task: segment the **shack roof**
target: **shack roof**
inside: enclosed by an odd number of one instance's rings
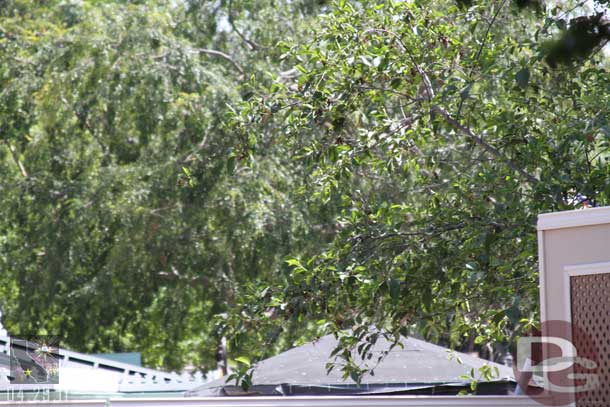
[[[247,392],[233,382],[227,383],[225,378],[217,379],[188,392],[187,396],[282,395],[385,394],[392,393],[453,394],[468,386],[471,382],[464,376],[469,376],[473,368],[476,374],[479,368],[485,365],[496,368],[499,376],[482,387],[494,387],[495,394],[504,394],[514,387],[513,371],[509,367],[461,353],[453,352],[446,348],[413,338],[400,338],[401,346],[394,347],[374,370],[374,375],[366,374],[362,379],[360,385],[350,378],[344,381],[341,370],[337,368],[327,374],[326,366],[332,351],[336,348],[338,342],[334,336],[328,335],[265,360],[256,365],[252,378],[252,385]],[[372,349],[375,356],[371,360],[374,364],[379,354],[390,347],[390,342],[380,338]]]

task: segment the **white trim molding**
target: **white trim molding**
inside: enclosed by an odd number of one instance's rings
[[[539,229],[537,233],[538,241],[539,279],[540,306],[540,312],[541,322],[546,321],[547,319],[546,286],[546,282],[545,261],[544,232]]]
[[[198,398],[112,399],[108,401],[102,400],[48,401],[0,402],[0,407],[144,407],[542,407],[542,405],[525,396],[330,396],[300,397],[228,397]]]
[[[572,265],[568,265],[564,267],[565,272],[571,276],[577,276],[597,274],[610,273],[610,262],[597,262],[595,263],[582,264]]]
[[[605,207],[589,208],[583,209],[540,214],[538,217],[537,229],[540,231],[576,227],[604,224],[610,223],[610,207]]]
[[[541,407],[541,405],[530,398],[525,396],[314,396],[298,396],[294,397],[226,397],[204,398],[160,399],[113,399],[109,401],[111,407],[361,407],[496,407]]]

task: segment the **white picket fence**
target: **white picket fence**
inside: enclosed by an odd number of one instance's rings
[[[539,407],[543,406],[528,398],[520,396],[378,396],[342,396],[328,397],[246,397],[194,398],[160,399],[117,399],[106,402],[102,401],[41,402],[0,402],[0,407],[47,406],[62,407],[219,407]]]
[[[88,377],[104,383],[105,389],[100,388],[96,390],[104,390],[108,392],[174,392],[190,390],[220,376],[218,372],[210,372],[204,377],[199,371],[193,375],[186,373],[181,374],[164,372],[156,370],[71,351],[63,349],[58,349],[60,383],[63,377],[67,379],[70,378],[72,382],[78,388],[69,389],[79,391],[77,379],[92,381]],[[0,366],[0,390],[9,386],[8,371],[7,367]],[[0,336],[0,353],[8,355],[10,351],[10,337]],[[84,386],[90,383],[83,383]]]

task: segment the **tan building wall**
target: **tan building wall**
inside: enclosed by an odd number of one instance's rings
[[[567,373],[587,374],[587,380],[578,384],[564,374],[554,373],[564,388],[575,389],[582,384],[591,385],[585,390],[575,390],[571,393],[553,393],[554,405],[567,405],[579,407],[610,406],[610,353],[607,346],[610,335],[610,207],[604,207],[539,215],[538,227],[541,306],[541,321],[566,321],[571,323],[551,322],[543,325],[542,334],[546,337],[568,338],[581,361],[574,361]],[[549,344],[541,349],[545,358],[562,355],[553,354]]]
[[[539,215],[538,224],[539,258],[540,266],[541,320],[561,320],[570,321],[569,275],[588,274],[594,272],[610,272],[610,207],[603,207]]]

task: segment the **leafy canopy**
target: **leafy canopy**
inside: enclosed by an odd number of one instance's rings
[[[376,358],[362,364],[355,362],[356,353],[368,361],[371,347],[381,335],[397,341],[400,334],[415,334],[462,349],[481,349],[489,359],[502,359],[518,334],[538,321],[536,217],[539,213],[580,207],[582,203],[609,204],[609,180],[608,65],[598,49],[576,54],[564,47],[560,66],[556,45],[584,19],[568,20],[569,15],[583,10],[570,7],[522,7],[524,2],[382,1],[356,2],[338,1],[322,19],[311,42],[291,45],[283,58],[294,66],[293,75],[277,74],[272,84],[242,105],[234,120],[245,138],[258,140],[243,147],[251,151],[272,140],[287,145],[296,161],[310,168],[303,194],[316,196],[321,205],[340,199],[342,207],[335,237],[314,256],[290,258],[291,274],[264,284],[258,292],[245,295],[235,314],[267,330],[288,320],[317,321],[321,332],[331,332],[341,338],[334,359],[347,377],[359,377],[377,363]],[[244,338],[255,329],[234,323],[227,326],[239,340],[262,341],[263,336]],[[596,17],[582,17],[606,28],[606,23]],[[602,37],[595,46],[602,47],[606,40]]]

